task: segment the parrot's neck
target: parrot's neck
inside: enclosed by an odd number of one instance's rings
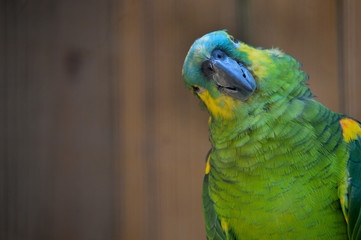
[[[267,109],[268,111],[258,111],[255,115],[250,114],[229,120],[210,119],[210,138],[213,148],[212,153],[219,159],[227,159],[228,164],[232,161],[239,161],[235,164],[240,165],[246,168],[251,168],[267,162],[278,161],[274,156],[279,155],[287,156],[293,161],[289,164],[298,164],[294,161],[302,161],[303,164],[313,159],[306,159],[292,156],[298,154],[298,152],[315,152],[315,156],[320,152],[322,152],[324,147],[319,139],[328,137],[335,133],[338,127],[338,115],[330,111],[322,105],[313,100],[294,99],[278,106],[274,109]],[[342,136],[338,134],[333,136],[332,141],[338,142]],[[325,138],[325,143],[329,140]]]

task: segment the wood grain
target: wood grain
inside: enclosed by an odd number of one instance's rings
[[[205,239],[201,200],[201,191],[206,155],[210,147],[208,139],[208,112],[200,110],[197,98],[184,87],[181,72],[184,59],[194,40],[211,31],[225,29],[238,38],[254,46],[277,47],[292,55],[304,64],[303,68],[310,76],[311,89],[325,105],[336,111],[343,110],[361,118],[358,92],[361,88],[358,78],[360,69],[359,32],[356,27],[359,5],[356,1],[345,1],[340,14],[338,1],[308,1],[265,0],[219,1],[165,0],[47,1],[1,1],[0,66],[2,78],[0,91],[1,103],[1,141],[0,151],[3,159],[0,171],[0,202],[2,213],[0,217],[0,238],[5,240],[36,239],[102,240],[107,239]],[[340,45],[339,30],[345,33]],[[338,73],[342,73],[343,80],[338,79]],[[342,61],[337,59],[341,51]]]
[[[6,86],[6,130],[7,140],[6,145],[7,199],[7,239],[111,239],[113,230],[113,182],[113,158],[112,154],[113,140],[111,113],[111,78],[108,65],[110,53],[108,46],[108,1],[6,1],[6,12],[5,16],[6,26],[5,34],[6,68],[5,76]]]
[[[340,82],[340,87],[342,96],[341,103],[342,108],[345,113],[360,120],[361,118],[361,97],[360,93],[361,87],[361,83],[360,79],[361,73],[361,59],[360,61],[361,48],[360,44],[361,40],[361,32],[359,26],[361,19],[361,2],[356,0],[346,0],[344,1],[339,1],[338,7],[340,8],[339,13],[339,29],[338,33],[339,39],[339,50]]]

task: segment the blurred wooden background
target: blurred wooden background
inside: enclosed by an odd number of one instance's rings
[[[360,93],[361,89],[360,32],[361,4],[358,0],[296,1],[282,0],[228,1],[206,0],[197,1],[187,0],[123,0],[85,1],[55,0],[13,1],[5,0],[0,2],[0,38],[1,108],[0,229],[0,238],[6,240],[65,239],[69,240],[168,239],[205,239],[203,218],[201,208],[201,187],[204,169],[204,158],[209,148],[206,111],[200,111],[197,99],[185,89],[181,75],[181,68],[188,49],[195,39],[210,31],[226,29],[239,39],[255,46],[277,47],[292,55],[304,64],[303,68],[310,76],[311,88],[320,101],[333,110],[347,113],[361,120]]]

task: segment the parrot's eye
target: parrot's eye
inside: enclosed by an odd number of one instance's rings
[[[199,91],[200,90],[198,86],[193,85],[192,87],[192,91],[195,93],[198,93]]]
[[[230,36],[230,40],[232,41],[236,48],[239,48],[240,46],[240,42],[232,36]]]
[[[197,85],[192,85],[191,90],[194,94],[202,93],[206,90],[204,88]]]
[[[236,43],[240,42],[236,39],[235,40],[231,35],[230,39],[235,43]]]

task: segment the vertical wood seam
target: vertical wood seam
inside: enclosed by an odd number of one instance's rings
[[[1,144],[3,144],[2,148],[3,150],[2,155],[3,157],[2,170],[1,196],[2,198],[0,202],[1,204],[2,212],[0,221],[1,225],[1,235],[4,240],[8,238],[8,224],[9,214],[8,209],[9,205],[8,204],[9,200],[8,191],[9,182],[8,165],[9,158],[8,157],[8,117],[9,113],[8,106],[8,95],[7,64],[7,58],[8,60],[7,51],[7,43],[8,33],[7,20],[8,16],[7,5],[7,1],[2,1],[2,18],[3,22],[2,31],[3,44],[2,48],[3,54],[2,56],[3,60],[3,78],[2,85],[3,83],[2,92],[2,103],[3,115],[2,119],[3,123],[2,130],[2,138],[3,140]]]
[[[153,2],[148,0],[143,0],[143,6],[145,30],[144,46],[145,48],[144,59],[145,79],[144,77],[145,95],[145,115],[144,113],[145,121],[145,133],[143,145],[143,152],[144,156],[143,159],[147,174],[146,178],[147,200],[147,234],[146,232],[147,239],[154,240],[158,239],[158,225],[157,227],[158,219],[157,196],[156,165],[155,152],[155,125],[154,121],[155,115],[155,102],[154,95],[155,89],[154,85],[156,80],[154,76],[154,61],[157,60],[153,58],[154,54],[154,38],[156,37],[154,34],[154,23]]]
[[[336,35],[337,33],[336,39],[337,39],[338,71],[339,103],[339,111],[341,112],[345,112],[346,108],[345,90],[345,72],[344,63],[345,59],[344,44],[344,37],[343,35],[345,31],[344,30],[344,17],[343,0],[336,0],[336,8],[337,26]]]

